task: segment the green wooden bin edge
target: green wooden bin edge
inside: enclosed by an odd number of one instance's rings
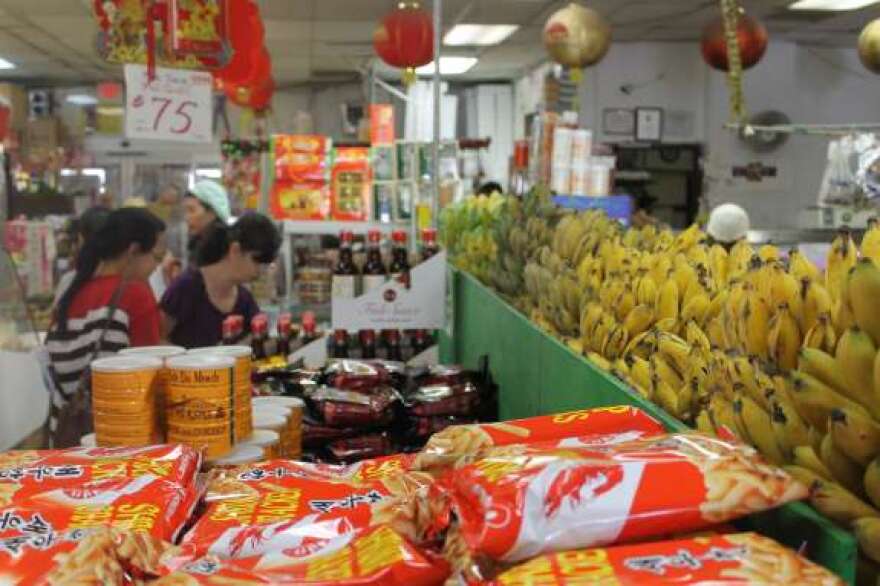
[[[690,429],[653,403],[646,400],[615,377],[603,371],[556,339],[544,332],[492,290],[467,273],[453,269],[449,271],[453,313],[450,317],[451,329],[441,335],[441,359],[445,362],[456,362],[474,368],[481,355],[490,354],[490,370],[499,381],[505,378],[503,369],[529,369],[541,360],[548,373],[540,373],[536,386],[527,391],[538,396],[524,397],[505,391],[503,384],[499,401],[502,419],[558,412],[587,407],[624,403],[639,407],[662,422],[670,431],[684,431]],[[818,513],[808,504],[798,502],[750,517],[738,524],[741,528],[761,532],[797,549],[807,542],[810,546],[808,553],[810,558],[833,571],[850,584],[855,584],[857,544],[853,535]],[[590,402],[586,396],[561,397],[548,391],[555,386],[548,378],[564,381],[579,380],[589,384],[595,402]],[[512,378],[517,383],[529,385],[536,383],[524,374]],[[516,356],[491,355],[491,350],[502,347]],[[516,400],[526,400],[528,404],[515,410],[510,404]],[[478,307],[479,311],[468,311],[468,304]],[[485,338],[482,348],[469,348],[480,345],[480,338]],[[534,349],[534,340],[540,347]],[[456,310],[464,306],[465,312]]]

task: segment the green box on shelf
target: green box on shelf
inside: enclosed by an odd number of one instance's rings
[[[501,420],[506,420],[594,407],[624,404],[637,406],[661,421],[671,431],[683,431],[689,428],[626,386],[623,382],[599,369],[556,339],[548,335],[491,290],[466,273],[451,269],[451,286],[455,310],[450,327],[451,335],[441,334],[441,361],[475,368],[481,356],[488,355],[491,372],[500,388],[499,407]],[[808,557],[834,571],[850,584],[854,584],[857,553],[857,544],[852,534],[842,529],[804,503],[794,503],[743,520],[736,524],[742,529],[759,531],[797,550],[805,544]]]

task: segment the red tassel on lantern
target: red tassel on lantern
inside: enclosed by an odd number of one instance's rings
[[[389,65],[404,69],[404,83],[411,83],[415,78],[415,68],[430,63],[433,59],[434,34],[432,20],[428,12],[420,8],[417,2],[405,3],[385,16],[374,32],[373,45],[379,57]]]
[[[737,36],[741,54],[742,66],[744,70],[752,67],[758,63],[764,55],[768,46],[768,31],[760,22],[748,15],[742,14],[738,17]],[[711,23],[704,29],[701,46],[703,57],[707,64],[720,71],[727,71],[729,67],[727,51],[727,41],[725,35],[723,20],[719,18]]]

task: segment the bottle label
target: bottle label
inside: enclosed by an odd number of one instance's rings
[[[385,284],[387,280],[384,275],[363,275],[363,289],[364,293],[365,293],[380,287]]]
[[[352,299],[356,297],[356,283],[354,275],[334,275],[332,279],[332,294],[333,298],[337,298]]]

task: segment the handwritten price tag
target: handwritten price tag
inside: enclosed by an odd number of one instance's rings
[[[144,65],[127,64],[125,68],[126,90],[126,134],[128,138],[165,140],[181,142],[210,142],[212,138],[212,81],[209,72],[156,68],[155,78],[148,82],[147,69]]]

